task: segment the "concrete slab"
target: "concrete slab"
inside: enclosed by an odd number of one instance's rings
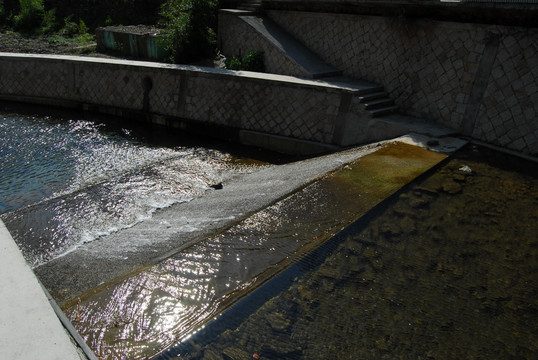
[[[39,283],[29,267],[2,221],[0,220],[0,287],[2,291],[0,298],[0,355],[2,359],[16,360],[20,359],[75,360],[85,359],[85,357],[79,354],[76,346],[71,340],[51,306]]]
[[[399,114],[394,114],[375,119],[378,121],[382,121],[388,124],[392,124],[406,129],[406,131],[428,135],[433,137],[437,137],[452,136],[457,135],[459,131],[442,126],[434,123],[428,122],[418,118]]]

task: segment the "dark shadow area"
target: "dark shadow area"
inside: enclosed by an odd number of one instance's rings
[[[187,122],[186,129],[172,129],[164,126],[141,122],[138,118],[130,122],[128,118],[49,106],[0,101],[0,111],[4,113],[14,113],[29,116],[43,116],[43,114],[59,119],[72,119],[92,121],[97,124],[102,124],[106,126],[105,131],[110,131],[128,135],[138,141],[156,146],[175,147],[179,146],[200,147],[226,152],[238,159],[249,159],[253,161],[279,165],[307,159],[314,156],[299,156],[279,153],[252,146],[243,145],[238,142],[237,129],[233,129],[214,125],[191,122]]]

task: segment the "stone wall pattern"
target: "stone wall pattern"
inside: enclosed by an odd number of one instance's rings
[[[292,78],[280,79],[272,75],[212,69],[203,69],[187,66],[130,61],[62,56],[45,56],[0,54],[0,98],[29,98],[59,100],[80,104],[107,106],[118,111],[129,110],[165,117],[170,117],[228,126],[240,129],[251,130],[331,144],[341,100],[346,91],[325,87],[311,81],[302,81]]]
[[[308,75],[302,68],[289,58],[280,50],[273,45],[266,39],[258,33],[249,25],[243,21],[236,15],[221,13],[219,17],[219,27],[218,31],[219,37],[219,48],[222,53],[228,57],[235,56],[243,57],[253,50],[264,53],[264,62],[266,71],[270,73],[283,74],[301,77],[305,77]]]
[[[538,154],[538,65],[538,30],[534,28],[523,28],[492,25],[444,22],[425,19],[408,19],[404,17],[389,17],[283,11],[267,11],[268,16],[330,64],[343,71],[344,75],[383,84],[390,95],[403,112],[455,129],[461,129],[463,134],[497,145],[530,154]]]

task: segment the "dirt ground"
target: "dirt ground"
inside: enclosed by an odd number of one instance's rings
[[[25,35],[2,28],[0,28],[0,52],[11,52],[41,54],[53,54],[76,55],[110,58],[117,58],[118,56],[104,54],[97,52],[96,46],[95,42],[83,45],[54,35]],[[203,59],[189,64],[191,65],[220,68],[224,68],[224,57],[219,54],[213,59]],[[140,25],[135,26],[124,26],[124,30],[137,33],[145,33],[159,31],[155,28],[150,26]]]
[[[91,43],[84,45],[71,41],[67,41],[57,36],[53,36],[23,35],[19,33],[0,28],[0,52],[13,52],[24,53],[47,54],[69,54],[73,55],[88,54],[96,54],[96,43]]]

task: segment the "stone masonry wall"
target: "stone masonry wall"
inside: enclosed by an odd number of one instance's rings
[[[497,145],[530,154],[538,155],[538,29],[479,24],[470,24],[398,17],[371,16],[270,10],[267,15],[329,63],[344,71],[344,75],[383,84],[402,111],[448,127],[461,130],[463,134]]]
[[[141,113],[153,122],[166,124],[167,117],[191,120],[241,129],[257,131],[325,143],[332,143],[342,96],[346,95],[346,91],[290,77],[185,66],[144,62],[64,56],[44,56],[0,53],[0,99],[80,104],[86,107],[92,105],[109,107],[108,113],[120,114],[132,111]]]
[[[287,57],[266,39],[251,28],[248,24],[232,13],[221,12],[219,15],[219,48],[222,53],[228,56],[235,56],[242,57],[248,54],[252,50],[264,53],[264,63],[267,72],[279,74],[283,74],[301,77],[305,77],[309,74],[305,73],[303,68],[299,66]],[[248,49],[246,54],[244,49]]]

